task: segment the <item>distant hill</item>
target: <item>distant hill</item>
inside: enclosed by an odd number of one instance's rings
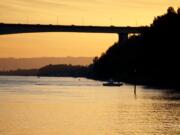
[[[92,63],[93,58],[91,57],[44,57],[40,58],[0,58],[0,71],[4,71],[20,69],[37,69],[50,64],[63,64],[80,65],[84,65],[82,66],[89,65],[91,63]]]
[[[5,76],[37,76],[38,74],[39,69],[17,69],[19,70],[14,70],[4,71],[0,71],[0,75]]]
[[[69,77],[90,77],[92,73],[89,67],[88,69],[88,66],[71,65],[70,65],[61,64],[59,65],[48,65],[43,67],[38,70],[38,74],[36,75],[41,76],[54,76]]]
[[[41,76],[62,77],[82,77],[91,78],[91,79],[95,77],[92,70],[91,66],[76,65],[66,64],[58,64],[54,65],[50,64],[45,66],[44,66],[38,69],[21,69],[5,71],[0,71],[0,77],[1,75],[4,76],[36,76],[43,77]]]

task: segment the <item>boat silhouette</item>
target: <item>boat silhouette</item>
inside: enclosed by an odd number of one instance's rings
[[[103,86],[120,86],[124,84],[122,82],[118,82],[111,80],[107,81],[109,82],[103,83]]]

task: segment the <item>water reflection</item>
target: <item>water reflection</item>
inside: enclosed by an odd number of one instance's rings
[[[164,94],[163,98],[165,99],[172,100],[180,100],[180,91],[178,90],[168,90],[162,93]]]
[[[180,135],[180,100],[174,100],[179,94],[152,89],[147,90],[143,87],[139,86],[134,89],[134,86],[126,85],[119,87],[102,87],[99,82],[83,79],[83,83],[80,82],[71,78],[67,79],[53,78],[47,78],[43,81],[37,82],[32,78],[26,81],[26,78],[19,78],[19,80],[24,80],[25,84],[26,85],[13,83],[13,79],[11,77],[12,84],[15,88],[10,86],[0,87],[0,134],[11,135],[38,135],[60,134],[86,135],[126,135],[139,134],[137,135],[167,134]],[[54,80],[59,84],[61,84],[63,80],[64,85],[57,85],[56,86]],[[47,85],[36,85],[37,83],[46,84]]]
[[[113,127],[117,134],[129,134],[127,135],[134,134],[173,134],[178,135],[180,132],[180,107],[179,102],[174,101],[170,100],[164,99],[164,93],[160,92],[155,92],[155,95],[152,90],[151,92],[145,93],[140,93],[141,97],[140,96],[138,100],[126,102],[124,103],[120,102],[116,107],[116,108],[110,110],[114,110],[111,115],[114,115],[111,124],[115,123],[117,124]],[[155,97],[153,96],[157,97],[159,98],[153,98]]]

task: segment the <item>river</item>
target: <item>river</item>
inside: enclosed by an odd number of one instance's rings
[[[178,93],[167,90],[166,89],[160,90],[152,88],[147,88],[143,86],[137,86],[136,95],[134,92],[134,86],[126,84],[120,87],[108,87],[102,86],[102,82],[81,78],[41,77],[40,78],[36,77],[0,76],[0,135],[136,135],[134,134],[141,135],[180,135],[180,96]]]

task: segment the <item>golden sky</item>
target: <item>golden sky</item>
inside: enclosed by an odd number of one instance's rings
[[[103,25],[110,26],[108,25],[123,26],[130,26],[149,25],[152,21],[155,16],[165,13],[168,7],[173,6],[176,10],[180,5],[180,0],[1,0],[0,5],[0,22],[9,23],[22,23],[45,24],[51,24],[80,25]],[[76,33],[38,33],[34,34],[29,34],[0,35],[0,57],[51,57],[74,56],[99,56],[103,52],[116,41],[118,36],[115,34],[98,34]]]

